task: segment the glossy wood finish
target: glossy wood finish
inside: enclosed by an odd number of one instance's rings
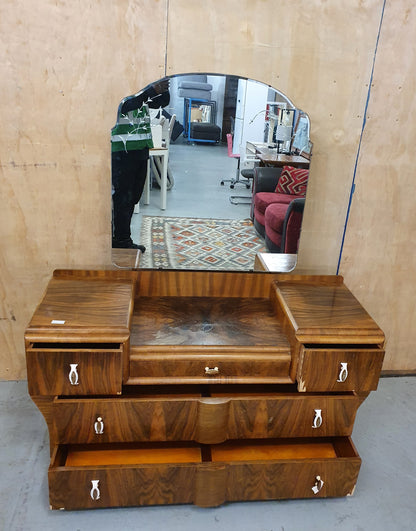
[[[295,392],[282,393],[278,386],[262,386],[270,391],[246,392],[238,386],[220,386],[211,386],[212,391],[204,390],[205,396],[191,393],[182,395],[162,394],[163,388],[159,388],[160,395],[140,394],[140,388],[128,397],[86,399],[82,400],[54,398],[52,406],[54,410],[50,430],[54,435],[53,443],[93,443],[149,441],[194,441],[207,444],[219,443],[229,439],[241,439],[291,437],[317,437],[347,435],[351,434],[356,411],[362,401],[356,395],[300,395]],[[96,429],[97,419],[101,419],[101,429]],[[317,411],[322,420],[316,423]]]
[[[130,364],[130,376],[126,384],[142,385],[163,383],[170,384],[180,383],[185,384],[196,383],[201,384],[210,382],[215,383],[291,383],[289,372],[291,357],[289,352],[283,352],[277,348],[267,347],[210,347],[172,347],[168,350],[157,347],[131,347]]]
[[[180,503],[194,503],[207,508],[227,501],[337,496],[352,494],[361,462],[349,438],[358,407],[377,383],[383,358],[384,335],[339,278],[334,276],[304,276],[284,274],[165,271],[57,271],[26,333],[29,391],[48,424],[52,456],[48,482],[52,508],[83,508]],[[77,383],[68,381],[69,366],[76,366]],[[348,378],[340,373],[346,363]]]
[[[273,305],[268,298],[254,298],[194,296],[146,297],[137,298],[131,329],[131,348],[129,378],[128,383],[142,384],[163,382],[170,383],[203,383],[209,381],[229,383],[272,382],[286,383],[291,381],[289,375],[291,357],[289,344],[277,320]]]
[[[38,348],[28,347],[27,352],[27,366],[30,376],[28,383],[29,393],[34,396],[39,395],[72,395],[105,394],[120,394],[122,389],[122,348],[116,346],[107,350],[94,344],[94,348],[77,348],[76,344],[73,348],[65,350],[57,348]],[[71,379],[71,369],[73,374]]]
[[[242,299],[253,298],[270,298],[271,283],[280,277],[276,274],[268,274],[241,272],[197,271],[165,270],[140,270],[137,274],[136,300],[142,297],[216,297],[227,298],[234,297]]]
[[[105,280],[76,279],[72,280],[57,278],[52,278],[48,285],[45,295],[28,325],[25,336],[26,342],[46,341],[67,342],[76,342],[85,341],[87,337],[89,342],[122,342],[127,340],[129,336],[129,328],[133,305],[132,295],[134,286],[132,281],[121,282]]]
[[[110,450],[103,447],[83,448],[57,447],[53,455],[49,472],[50,498],[51,507],[70,509],[182,503],[195,503],[205,507],[218,505],[226,501],[341,496],[351,494],[354,489],[361,461],[348,437],[335,439],[311,440],[283,439],[245,443],[225,443],[214,448],[201,447],[200,454],[195,446],[170,446],[163,443],[155,447],[155,458],[148,452],[149,447],[121,445]],[[318,478],[323,480],[322,488],[316,494],[313,489]],[[73,451],[77,452],[75,459],[69,457]]]
[[[364,392],[376,390],[382,366],[385,351],[377,348],[372,349],[354,348],[318,348],[302,348],[298,372],[299,391],[357,391]],[[317,366],[325,368],[320,371],[316,371]],[[342,373],[345,365],[344,376]]]
[[[69,467],[65,466],[68,448],[57,447],[53,455],[48,475],[51,509],[74,509],[164,504],[193,503],[193,492],[192,487],[195,481],[196,465],[192,462],[175,464],[173,454],[170,464],[126,464],[122,466],[108,465],[96,465],[96,457],[90,466]],[[92,499],[91,492],[93,481],[98,481],[99,499]]]
[[[257,298],[251,297],[243,298],[225,297],[140,297],[135,304],[134,314],[131,329],[131,345],[156,345],[161,347],[165,345],[196,345],[228,347],[229,346],[254,348],[259,345],[273,347],[277,351],[289,353],[289,344],[280,326],[269,298]]]
[[[378,345],[384,343],[384,334],[366,311],[343,283],[318,283],[311,281],[306,277],[305,281],[298,282],[286,281],[279,282],[276,292],[280,302],[295,332],[298,341],[305,343],[361,343]]]

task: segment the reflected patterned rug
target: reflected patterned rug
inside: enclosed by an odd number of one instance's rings
[[[242,220],[143,216],[142,221],[140,243],[146,246],[146,251],[140,260],[140,267],[149,268],[241,270],[253,269],[256,252],[266,252],[264,241],[257,234],[250,219]]]

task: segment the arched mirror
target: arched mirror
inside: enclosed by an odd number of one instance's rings
[[[139,92],[122,100],[117,110],[116,123],[111,132],[113,228],[113,262],[119,267],[182,269],[253,270],[256,253],[273,253],[287,257],[285,271],[295,267],[306,194],[312,146],[308,115],[294,105],[288,97],[266,84],[242,77],[216,74],[181,74],[158,80]]]

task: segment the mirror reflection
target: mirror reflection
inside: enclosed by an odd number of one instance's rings
[[[288,97],[268,85],[241,77],[215,74],[182,74],[158,80],[136,94],[123,99],[118,107],[116,123],[111,132],[113,262],[120,267],[183,269],[253,270],[256,253],[274,253],[285,259],[286,271],[295,266],[306,194],[312,146],[309,133],[310,125],[308,115],[295,107]]]

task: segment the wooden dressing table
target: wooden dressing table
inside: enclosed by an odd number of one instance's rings
[[[350,438],[357,409],[369,392],[376,389],[383,360],[384,334],[345,286],[340,276],[307,276],[254,273],[167,271],[84,271],[56,271],[25,333],[29,393],[45,419],[49,430],[51,459],[48,476],[51,509],[70,509],[190,503],[209,508],[230,501],[343,496],[353,494],[361,461]]]

